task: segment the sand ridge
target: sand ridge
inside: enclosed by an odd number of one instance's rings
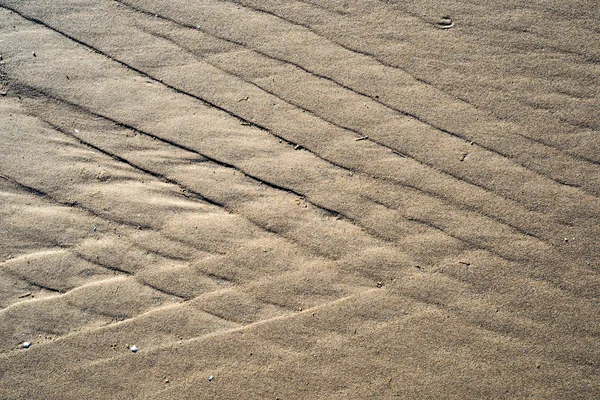
[[[593,2],[582,2],[579,13],[541,0],[524,7],[506,1],[492,6],[474,1],[442,6],[427,2],[216,1],[188,2],[59,0],[47,5],[32,1],[1,1],[2,85],[0,156],[0,398],[593,398],[600,394],[598,375],[600,160],[598,156],[598,48],[594,45]],[[443,15],[452,15],[453,28],[441,30],[435,26]]]

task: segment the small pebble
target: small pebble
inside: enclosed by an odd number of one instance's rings
[[[97,227],[93,227],[93,231],[96,232],[97,231]]]
[[[31,345],[31,343],[29,342],[24,342],[22,345],[22,347],[26,349],[30,347]]]
[[[208,377],[209,382],[211,382],[215,379],[214,378],[212,375]]]
[[[138,348],[134,345],[130,347],[130,350],[134,353],[136,353],[138,350]]]

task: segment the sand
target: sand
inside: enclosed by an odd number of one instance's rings
[[[600,11],[595,0],[475,1],[291,0],[287,1],[157,0],[0,0],[0,399],[600,399]]]

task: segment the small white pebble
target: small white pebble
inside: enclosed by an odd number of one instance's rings
[[[208,377],[208,379],[211,383],[214,379],[214,378],[212,375]]]
[[[24,342],[22,345],[22,347],[26,349],[30,347],[31,345],[31,343],[29,342]]]
[[[77,129],[75,129],[75,133],[78,134],[79,132],[79,130]]]
[[[138,348],[134,345],[130,347],[130,350],[134,353],[136,353],[138,350]]]

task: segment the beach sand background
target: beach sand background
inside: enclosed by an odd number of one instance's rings
[[[293,0],[285,1],[151,0],[0,0],[0,399],[530,399],[600,399],[600,49],[599,6],[597,0],[461,1]]]

